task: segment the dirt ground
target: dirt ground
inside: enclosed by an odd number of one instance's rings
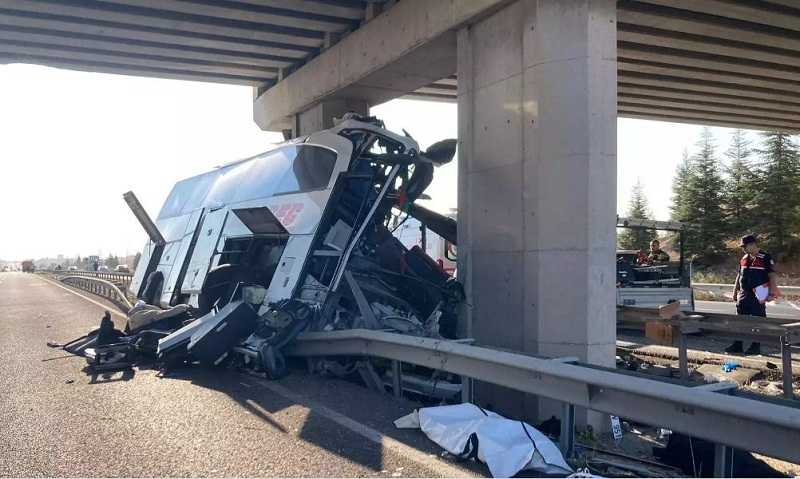
[[[781,362],[779,348],[770,345],[762,344],[762,355],[745,357],[740,355],[726,355],[723,350],[731,341],[704,336],[692,336],[687,339],[690,352],[690,380],[700,382],[735,381],[743,391],[770,396],[783,396],[782,376],[774,367]],[[637,371],[652,374],[678,378],[677,348],[658,347],[657,352],[673,349],[673,354],[652,355],[655,345],[639,331],[622,330],[618,331],[618,367],[630,369],[635,365]],[[618,451],[640,458],[657,460],[652,453],[652,446],[664,446],[666,438],[661,436],[658,429],[644,426],[631,425],[621,441],[615,443],[611,437],[601,438],[603,446],[612,451]],[[794,464],[760,455],[754,454],[756,458],[760,459],[779,472],[791,477],[800,477],[800,465]],[[800,379],[797,375],[800,371],[800,353],[794,353],[794,390],[796,397],[800,397]],[[741,366],[730,372],[722,371],[721,360],[730,361]],[[693,363],[692,358],[704,358],[708,361],[699,360]],[[666,469],[664,475],[671,470]]]

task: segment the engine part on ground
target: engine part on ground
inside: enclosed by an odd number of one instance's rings
[[[256,320],[255,333],[245,341],[244,346],[257,351],[260,365],[270,379],[277,379],[287,374],[286,360],[281,350],[307,328],[314,316],[314,312],[310,306],[293,298],[269,305],[269,309]]]
[[[278,348],[268,343],[264,343],[259,350],[259,358],[260,364],[269,379],[279,379],[285,376],[288,372],[285,358]]]
[[[126,338],[123,342],[114,344],[98,345],[92,348],[86,348],[83,354],[87,361],[89,369],[95,372],[100,372],[117,371],[130,368],[134,365],[136,353],[134,345]]]
[[[306,328],[313,318],[314,313],[308,305],[298,300],[287,299],[271,305],[266,313],[259,317],[255,333],[267,343],[279,349],[284,347]]]

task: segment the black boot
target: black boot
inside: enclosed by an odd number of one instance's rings
[[[761,353],[760,347],[760,343],[758,342],[752,342],[748,349],[743,353],[746,355],[760,355]]]
[[[737,340],[726,348],[724,352],[731,354],[738,353],[742,353],[743,351],[743,345],[742,341]]]

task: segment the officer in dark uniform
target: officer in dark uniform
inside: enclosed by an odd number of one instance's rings
[[[740,246],[746,254],[740,259],[739,271],[735,282],[733,295],[736,302],[737,314],[766,317],[766,302],[774,298],[777,294],[777,288],[776,275],[774,271],[774,261],[769,254],[759,249],[756,235],[750,234],[741,238]],[[729,353],[741,353],[743,348],[742,341],[736,341],[724,350]],[[744,354],[751,355],[760,354],[760,342],[753,342]],[[759,298],[755,290],[760,287],[762,291],[766,288],[766,297]]]

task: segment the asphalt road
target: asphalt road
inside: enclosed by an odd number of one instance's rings
[[[767,313],[768,317],[788,319],[796,319],[800,322],[800,305],[786,301],[778,303],[767,303]],[[695,310],[703,312],[716,313],[737,314],[734,302],[710,301],[695,301]]]
[[[98,323],[103,308],[33,274],[1,273],[0,278],[0,476],[250,476],[381,476],[386,477],[471,475],[467,471],[439,458],[439,450],[418,431],[396,430],[391,421],[411,411],[415,404],[382,396],[347,382],[310,376],[298,369],[284,380],[272,382],[228,370],[190,368],[162,378],[153,370],[142,369],[95,378],[82,371],[85,361],[46,346],[46,340],[65,341],[78,336]]]

